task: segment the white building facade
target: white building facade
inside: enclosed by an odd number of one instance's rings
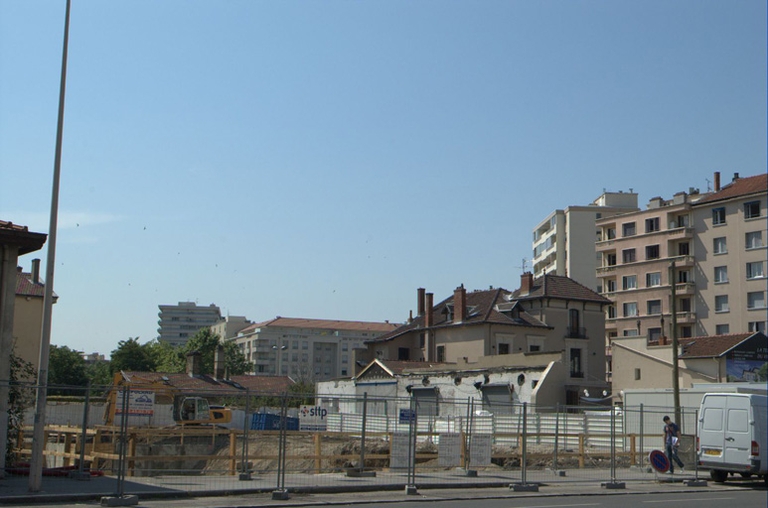
[[[207,306],[199,306],[194,302],[179,302],[179,305],[159,305],[158,340],[169,343],[175,346],[182,346],[202,328],[207,328],[219,322],[222,318],[219,307],[214,304]]]

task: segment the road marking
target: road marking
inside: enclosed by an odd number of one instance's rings
[[[589,504],[570,504],[548,505],[535,505],[519,507],[517,508],[563,508],[568,507],[591,506],[599,506],[599,503],[591,503]]]
[[[674,503],[685,502],[698,502],[702,501],[725,500],[729,500],[734,498],[712,498],[690,499],[679,499],[675,499],[665,500],[641,501],[644,503],[650,504],[655,503],[669,503],[676,502]]]

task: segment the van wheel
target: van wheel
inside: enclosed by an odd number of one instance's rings
[[[722,483],[726,481],[727,477],[727,473],[726,471],[718,470],[711,470],[710,472],[710,476],[713,481],[717,483]]]
[[[741,477],[747,479],[752,477],[752,473],[747,472],[744,472],[740,473],[740,475]]]

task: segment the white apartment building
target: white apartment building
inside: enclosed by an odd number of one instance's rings
[[[159,305],[158,340],[167,342],[175,346],[182,346],[202,328],[207,328],[219,322],[222,318],[219,307],[214,304],[207,306],[197,306],[195,302],[179,302],[179,305]]]
[[[645,210],[604,218],[596,221],[600,234],[596,247],[601,263],[597,270],[598,285],[602,286],[602,294],[613,303],[607,307],[606,324],[608,371],[612,371],[610,348],[612,341],[628,337],[644,337],[648,346],[666,345],[672,337],[672,287],[674,281],[676,334],[678,338],[721,335],[766,330],[766,221],[768,178],[765,174],[747,178],[735,177],[730,184],[720,188],[720,175],[716,172],[714,192],[703,194],[694,189],[678,193],[671,199],[652,198]]]
[[[601,218],[637,210],[638,196],[630,189],[629,193],[619,192],[605,192],[588,206],[570,206],[562,210],[555,210],[533,230],[533,248],[532,271],[536,279],[545,273],[569,277],[593,290],[599,291],[599,282],[595,275],[596,262],[595,253],[595,236],[596,232],[595,221]]]
[[[226,316],[210,327],[212,333],[218,335],[223,341],[235,339],[240,331],[253,323],[244,316]]]
[[[318,381],[353,375],[355,371],[353,349],[364,348],[363,343],[395,329],[398,326],[387,322],[369,322],[295,318],[278,317],[271,320],[253,324],[241,330],[235,340],[248,361],[252,362],[255,374],[287,375],[298,381]]]

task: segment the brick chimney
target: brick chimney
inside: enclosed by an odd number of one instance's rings
[[[466,291],[462,283],[462,285],[454,290],[454,322],[458,323],[464,321],[466,317]]]
[[[419,317],[424,315],[425,309],[425,288],[417,288],[417,316]]]
[[[425,312],[424,327],[431,327],[433,324],[432,319],[433,321],[433,293],[425,293]]]
[[[739,173],[737,172],[735,172],[733,177],[732,182],[734,182],[738,180],[739,178]]]
[[[530,272],[525,272],[521,275],[521,279],[520,294],[525,295],[529,294],[533,286],[533,274]]]
[[[202,361],[202,354],[198,351],[193,351],[186,354],[187,359],[186,370],[188,376],[192,377],[196,376],[200,374],[201,365]]]
[[[32,262],[32,270],[31,274],[33,283],[37,284],[41,283],[40,274],[40,259],[33,259]]]
[[[216,349],[214,356],[214,379],[220,380],[225,378],[226,373],[225,360],[224,345],[219,344]]]
[[[716,192],[720,191],[721,187],[720,172],[718,171],[714,173],[714,192]]]

